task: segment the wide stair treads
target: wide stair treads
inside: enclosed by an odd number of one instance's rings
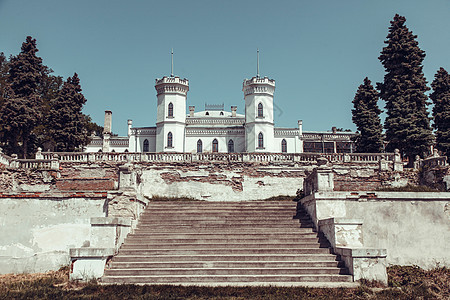
[[[287,201],[208,202],[203,201],[163,201],[150,203],[141,216],[136,231],[127,237],[119,252],[111,261],[101,281],[105,283],[206,285],[301,285],[342,286],[351,285],[352,279],[342,262],[330,253],[328,241],[312,230],[312,222],[304,210],[296,208],[296,203]]]

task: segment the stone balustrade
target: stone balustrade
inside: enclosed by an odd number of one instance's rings
[[[93,153],[79,153],[73,152],[69,153],[63,152],[45,152],[41,153],[43,159],[50,159],[56,156],[60,162],[64,162],[125,161],[144,162],[174,162],[211,161],[254,162],[315,162],[318,158],[323,157],[332,162],[352,162],[377,163],[383,159],[390,161],[394,161],[394,154],[353,154],[331,153],[324,154],[318,153],[298,153],[294,154],[278,153],[153,153],[149,152],[145,153],[138,152],[138,153],[129,152],[121,153],[115,152],[103,153],[99,152]]]
[[[13,161],[13,158],[9,156],[5,155],[7,154],[2,153],[2,149],[0,147],[0,164],[1,164],[8,167],[11,165],[11,161]]]
[[[441,156],[439,157],[432,157],[424,159],[421,162],[421,166],[424,168],[434,168],[440,166],[445,167],[443,166],[447,166],[447,157],[445,156]]]
[[[91,153],[81,152],[42,152],[39,148],[36,154],[36,159],[19,159],[5,155],[0,150],[0,163],[10,168],[39,169],[58,169],[61,162],[99,162],[103,161],[114,162],[208,162],[270,162],[294,162],[315,163],[320,158],[324,158],[328,161],[334,163],[378,163],[383,160],[388,161],[394,161],[395,157],[394,153],[375,154],[358,154],[354,153],[350,154],[336,153],[298,153],[294,154],[280,153],[153,153],[149,152],[145,153],[140,152],[136,153],[128,152],[121,153],[117,152],[110,152],[106,153],[100,152]],[[446,161],[435,159],[429,159],[429,164],[445,164]]]

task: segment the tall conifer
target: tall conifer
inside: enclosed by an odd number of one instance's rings
[[[450,75],[444,68],[440,68],[436,74],[435,73],[435,78],[431,85],[434,92],[430,94],[430,97],[434,103],[433,112],[434,123],[433,126],[436,130],[436,147],[445,153],[445,155],[450,156]]]
[[[385,122],[387,148],[390,152],[396,148],[409,157],[410,165],[416,155],[425,155],[433,141],[433,137],[427,110],[427,97],[424,93],[429,89],[426,84],[426,80],[424,76],[422,63],[426,53],[418,47],[417,37],[405,26],[406,18],[396,14],[391,24],[384,47],[379,58],[386,71],[383,83],[379,83],[377,87],[380,91],[380,97],[386,102],[387,116]]]
[[[353,100],[354,109],[352,111],[352,119],[356,126],[359,133],[356,140],[356,151],[360,153],[379,153],[383,150],[382,129],[381,121],[379,116],[381,112],[377,104],[378,98],[378,93],[372,85],[370,80],[366,77],[363,84],[360,85]]]
[[[11,58],[9,65],[9,82],[15,96],[4,103],[2,114],[3,122],[8,125],[8,129],[5,133],[5,137],[9,142],[10,150],[16,152],[20,152],[19,143],[21,144],[22,155],[26,158],[28,152],[35,145],[31,145],[32,138],[32,131],[39,122],[41,117],[41,110],[40,87],[42,80],[44,69],[41,58],[36,56],[38,50],[36,46],[36,40],[29,36],[22,45],[20,53],[16,56]]]
[[[77,147],[86,145],[88,141],[87,117],[82,112],[82,108],[86,101],[85,97],[81,92],[80,80],[76,72],[73,77],[69,77],[63,85],[58,97],[51,101],[50,118],[50,126],[53,138],[56,143],[57,151],[74,151]]]

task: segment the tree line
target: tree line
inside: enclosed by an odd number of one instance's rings
[[[423,72],[423,61],[426,53],[418,47],[417,37],[405,26],[406,18],[396,14],[391,24],[384,47],[379,58],[385,70],[384,81],[376,84],[376,90],[367,76],[358,88],[353,101],[352,119],[356,126],[358,131],[356,138],[356,151],[364,153],[390,151],[397,149],[413,163],[416,155],[423,157],[429,154],[432,144],[445,155],[450,155],[450,75],[443,67],[438,70],[431,85],[433,90],[429,97],[434,105],[432,111],[432,118],[429,117],[427,107],[431,104],[426,93],[430,90]],[[385,134],[382,127],[380,116],[381,111],[377,104],[379,98],[385,101],[386,117],[384,124]],[[430,125],[431,118],[434,122]]]
[[[25,159],[39,147],[55,151],[69,151],[82,150],[83,146],[88,144],[90,136],[94,133],[98,135],[102,133],[102,128],[93,122],[89,116],[82,113],[82,109],[87,100],[82,93],[79,76],[76,72],[65,80],[60,76],[52,75],[53,70],[43,64],[42,58],[36,55],[38,51],[35,40],[29,35],[22,45],[20,53],[7,59],[2,51],[0,55],[0,146],[6,154],[17,154]]]

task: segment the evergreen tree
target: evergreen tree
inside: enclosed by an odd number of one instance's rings
[[[86,145],[89,141],[88,120],[82,112],[82,108],[86,101],[85,96],[80,92],[82,91],[77,73],[75,73],[73,77],[69,77],[63,85],[58,97],[51,101],[50,122],[49,122],[53,138],[56,143],[56,149],[59,151],[73,151],[80,146]]]
[[[377,104],[378,98],[378,93],[372,85],[370,80],[366,77],[363,84],[360,85],[353,100],[354,109],[352,111],[352,119],[357,128],[360,133],[357,137],[356,142],[356,151],[360,153],[379,153],[383,151],[382,128],[380,117],[381,110],[379,109]]]
[[[434,122],[433,126],[436,130],[436,147],[445,153],[445,155],[450,156],[450,75],[444,68],[440,68],[436,74],[435,73],[435,78],[431,85],[433,90],[430,96],[434,104],[433,111]]]
[[[42,80],[44,69],[41,58],[36,56],[37,49],[36,46],[36,40],[29,36],[22,45],[20,53],[16,56],[11,58],[9,65],[9,73],[8,80],[14,93],[14,98],[10,98],[4,103],[1,114],[4,124],[7,124],[7,129],[4,136],[11,152],[20,153],[19,143],[21,145],[21,154],[26,158],[28,153],[35,145],[32,144],[33,138],[32,133],[34,129],[39,123],[41,116],[41,108],[40,87]]]
[[[384,47],[379,58],[386,71],[383,83],[379,83],[377,87],[380,91],[380,97],[386,102],[387,116],[385,122],[387,149],[392,152],[396,147],[405,155],[409,157],[410,164],[412,164],[416,155],[425,155],[428,151],[433,142],[433,137],[427,110],[427,97],[424,93],[429,89],[426,84],[426,80],[424,76],[422,63],[426,53],[418,47],[417,37],[405,25],[406,18],[396,14],[391,24]]]

